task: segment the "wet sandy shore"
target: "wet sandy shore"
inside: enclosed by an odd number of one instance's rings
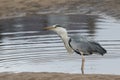
[[[74,74],[60,73],[1,73],[0,76],[0,80],[120,80],[120,76],[118,75],[106,75],[92,74],[80,75],[82,74]]]

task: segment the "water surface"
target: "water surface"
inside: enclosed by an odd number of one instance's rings
[[[69,55],[64,47],[64,46],[61,40],[54,32],[48,31],[43,31],[43,27],[44,27],[55,24],[60,24],[65,28],[68,30],[69,35],[79,34],[87,36],[97,41],[107,50],[107,54],[103,56],[97,55],[86,56],[85,71],[85,73],[108,74],[120,74],[120,69],[119,71],[120,63],[119,65],[120,59],[120,53],[119,55],[120,47],[120,24],[112,18],[99,16],[97,15],[80,15],[76,14],[64,15],[48,14],[50,15],[37,15],[21,17],[8,19],[0,20],[0,72],[55,72],[76,73],[81,73],[80,69],[81,63],[81,56],[80,56],[76,54]]]

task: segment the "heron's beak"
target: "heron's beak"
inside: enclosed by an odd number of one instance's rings
[[[43,28],[43,30],[51,30],[55,28],[51,26]]]

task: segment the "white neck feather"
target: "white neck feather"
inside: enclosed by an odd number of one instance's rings
[[[71,47],[70,48],[68,41],[69,43],[69,39],[66,29],[65,29],[61,27],[56,27],[58,28],[53,29],[53,31],[57,32],[58,36],[59,35],[63,42],[65,47],[66,48],[68,53],[73,53],[73,51]]]
[[[65,34],[60,36],[60,37],[62,40],[66,49],[67,49],[67,52],[71,54],[72,52],[73,54],[73,51],[71,47],[70,48],[68,41],[69,43],[69,38],[67,34],[68,33]]]

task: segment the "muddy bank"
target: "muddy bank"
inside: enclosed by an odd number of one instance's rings
[[[0,17],[13,16],[22,16],[27,14],[25,13],[30,14],[35,14],[39,12],[40,13],[52,13],[50,12],[59,13],[70,13],[72,12],[82,14],[93,14],[104,13],[108,15],[110,15],[117,18],[120,18],[120,0],[58,0],[60,1],[56,0],[12,0],[14,1],[8,0],[0,0]]]
[[[60,73],[0,73],[0,80],[120,80],[120,76],[118,75],[108,75],[94,74],[88,74],[84,75],[78,74],[74,74]]]

